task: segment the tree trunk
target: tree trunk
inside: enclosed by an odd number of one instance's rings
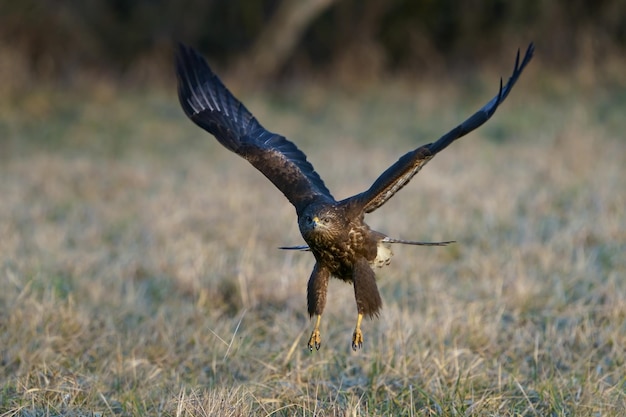
[[[276,75],[288,59],[307,27],[325,10],[337,0],[283,0],[274,14],[267,23],[266,26],[248,52],[240,59],[237,67],[238,73],[244,75],[250,71],[254,71],[255,82],[263,82]]]

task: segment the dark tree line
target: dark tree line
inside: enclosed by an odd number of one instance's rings
[[[529,0],[525,1],[485,0],[454,1],[450,0],[191,0],[25,0],[0,2],[0,48],[10,48],[20,53],[29,71],[38,76],[71,77],[75,71],[85,69],[122,75],[141,63],[153,66],[156,72],[170,70],[172,42],[178,40],[193,44],[219,64],[244,71],[253,69],[267,77],[277,77],[309,71],[332,71],[336,69],[389,72],[416,72],[434,70],[444,65],[466,64],[476,60],[510,60],[510,49],[524,46],[531,40],[536,42],[545,65],[567,67],[583,59],[599,66],[608,57],[626,53],[626,2],[622,0]]]

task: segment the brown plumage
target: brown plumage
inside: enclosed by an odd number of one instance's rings
[[[372,267],[387,265],[392,254],[388,247],[391,242],[416,245],[444,245],[452,242],[419,242],[394,239],[370,229],[364,221],[364,215],[380,207],[405,185],[429,160],[455,140],[476,129],[488,120],[507,96],[533,55],[534,46],[530,44],[521,63],[518,50],[514,71],[505,86],[501,79],[499,93],[476,113],[435,142],[420,147],[407,153],[380,175],[368,190],[340,201],[335,200],[303,153],[294,144],[283,137],[265,130],[245,107],[233,96],[212,71],[204,59],[194,50],[183,45],[179,45],[176,62],[179,100],[187,116],[195,123],[215,136],[222,145],[246,159],[266,176],[287,198],[295,206],[300,231],[307,245],[281,248],[312,251],[316,261],[307,288],[308,311],[311,317],[318,316],[308,344],[310,350],[319,349],[321,342],[319,326],[326,302],[328,281],[331,276],[353,284],[358,315],[352,342],[353,350],[361,347],[363,339],[360,327],[363,316],[370,317],[379,315],[382,304]]]

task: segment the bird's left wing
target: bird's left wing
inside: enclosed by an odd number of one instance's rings
[[[179,100],[186,115],[195,123],[216,137],[219,142],[227,148],[243,157],[264,174],[287,198],[295,206],[298,213],[311,202],[320,199],[335,201],[324,183],[307,159],[304,153],[297,148],[295,144],[285,138],[264,129],[252,114],[230,92],[213,72],[202,56],[190,47],[179,45],[176,60]]]
[[[381,206],[412,179],[411,178],[430,160],[439,152],[444,149],[455,140],[471,132],[486,122],[494,114],[498,107],[506,98],[527,64],[532,58],[535,46],[531,42],[520,65],[520,53],[518,49],[514,70],[506,85],[503,86],[501,79],[499,93],[484,106],[469,118],[433,143],[427,144],[407,153],[384,172],[379,177],[369,189],[364,192],[344,200],[340,203],[347,204],[366,213],[372,212]]]

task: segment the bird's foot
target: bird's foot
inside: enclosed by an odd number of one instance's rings
[[[319,350],[321,345],[321,338],[320,333],[318,328],[316,327],[313,331],[309,340],[308,345],[309,349],[312,353],[314,346],[316,350]]]
[[[352,348],[355,352],[357,349],[361,349],[363,342],[363,336],[361,331],[360,328],[356,328],[353,334],[352,343]]]
[[[361,348],[363,343],[363,336],[360,327],[362,321],[363,315],[362,313],[358,313],[357,321],[353,335],[352,342],[352,349],[355,351]]]

